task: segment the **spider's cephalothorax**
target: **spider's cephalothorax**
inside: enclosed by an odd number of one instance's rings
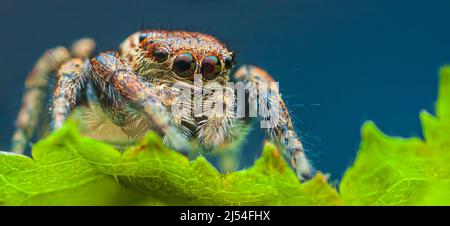
[[[233,53],[226,48],[220,41],[211,36],[199,33],[192,32],[176,31],[169,32],[165,31],[146,31],[133,34],[120,46],[121,56],[129,60],[133,69],[137,71],[140,76],[162,80],[177,81],[192,81],[194,74],[202,74],[204,79],[209,81],[212,80],[224,81],[228,80],[229,71],[233,65]]]
[[[163,136],[166,144],[179,151],[186,152],[193,148],[207,150],[224,150],[236,147],[243,139],[249,129],[251,117],[247,110],[243,116],[236,113],[238,92],[228,83],[230,79],[230,71],[234,66],[234,54],[223,44],[212,36],[195,32],[178,31],[144,30],[131,35],[121,44],[118,52],[112,51],[103,52],[89,59],[95,47],[94,41],[90,39],[81,39],[75,43],[69,52],[64,46],[48,50],[39,60],[26,81],[26,91],[16,124],[17,128],[13,138],[13,150],[19,153],[23,152],[28,141],[33,136],[41,108],[41,100],[47,85],[48,77],[56,72],[58,83],[54,93],[52,112],[52,127],[56,129],[60,128],[68,116],[75,108],[82,109],[81,120],[87,135],[110,142],[119,140],[134,141],[151,129]],[[261,69],[246,65],[237,70],[231,80],[245,82],[245,97],[244,106],[248,107],[251,103],[250,99],[258,97],[265,107],[260,117],[269,121],[270,126],[264,127],[270,140],[279,145],[290,157],[300,179],[308,179],[312,173],[299,138],[295,131],[288,111],[276,86],[268,85],[274,82],[271,76]],[[266,92],[255,91],[255,87],[265,87]],[[275,117],[266,113],[277,113]]]

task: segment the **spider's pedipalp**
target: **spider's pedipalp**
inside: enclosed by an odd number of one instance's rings
[[[103,94],[110,95],[118,95],[129,103],[133,107],[139,110],[147,117],[150,122],[150,128],[154,130],[165,137],[173,148],[181,152],[187,152],[189,148],[186,139],[173,123],[167,111],[160,101],[153,84],[145,82],[133,72],[125,60],[119,57],[118,53],[110,51],[101,53],[91,60],[90,65],[90,74],[95,86],[100,87]]]
[[[203,119],[199,121],[197,132],[197,140],[203,144],[207,149],[215,148],[233,140],[233,134],[230,133],[232,128],[237,120],[234,110],[235,109],[234,92],[228,87],[224,87],[217,83],[213,83],[204,85],[204,98],[202,106],[195,106],[202,109]]]

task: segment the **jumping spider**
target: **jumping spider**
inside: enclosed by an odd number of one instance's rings
[[[13,137],[13,152],[23,153],[27,143],[35,132],[42,109],[42,98],[48,85],[48,81],[51,75],[55,74],[58,81],[53,96],[51,121],[52,129],[59,129],[73,110],[85,107],[85,123],[92,136],[108,140],[107,135],[133,140],[140,137],[149,130],[157,131],[164,138],[164,142],[177,151],[186,152],[193,149],[192,143],[205,150],[223,150],[238,145],[249,130],[250,117],[236,117],[235,111],[236,103],[235,98],[226,98],[221,91],[218,95],[213,92],[201,93],[202,105],[222,103],[224,112],[216,112],[213,107],[208,115],[180,114],[173,114],[173,104],[180,100],[180,95],[173,92],[172,85],[180,82],[187,87],[196,88],[194,75],[198,75],[204,87],[214,84],[219,84],[219,88],[230,89],[226,85],[230,78],[230,71],[234,66],[234,55],[227,47],[214,37],[202,33],[181,31],[143,30],[128,37],[120,46],[119,51],[107,51],[90,58],[96,44],[90,39],[81,39],[74,43],[70,52],[64,47],[58,47],[48,50],[38,61],[26,80],[23,101],[16,123],[16,130]],[[303,180],[310,178],[312,173],[299,138],[295,131],[288,111],[276,87],[269,86],[270,95],[265,98],[267,104],[277,111],[278,117],[273,126],[265,129],[269,139],[276,144],[288,154],[299,178]],[[270,75],[258,67],[246,65],[237,70],[232,79],[255,85],[274,81]],[[247,90],[246,98],[257,95]],[[188,108],[198,108],[189,101]]]

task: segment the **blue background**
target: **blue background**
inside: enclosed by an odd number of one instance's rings
[[[315,166],[320,170],[331,173],[333,180],[338,179],[353,160],[360,141],[360,127],[365,120],[373,120],[387,134],[404,136],[421,135],[418,114],[421,109],[433,110],[438,81],[437,73],[440,66],[450,61],[450,0],[419,1],[409,0],[338,0],[254,1],[246,0],[218,1],[209,0],[145,1],[42,1],[4,0],[0,3],[0,66],[1,70],[0,93],[1,114],[0,149],[8,149],[16,114],[20,106],[24,80],[35,61],[45,49],[61,44],[67,45],[78,38],[88,36],[95,38],[101,51],[116,48],[123,39],[140,28],[143,21],[148,28],[169,28],[201,31],[215,35],[227,43],[231,49],[237,50],[239,63],[255,64],[269,71],[280,83],[281,90],[295,116],[295,122],[304,137],[305,145]],[[246,153],[240,165],[246,167],[258,156],[261,143],[261,134],[256,132],[251,134],[244,148]]]

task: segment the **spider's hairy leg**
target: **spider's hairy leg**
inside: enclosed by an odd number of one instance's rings
[[[265,71],[255,66],[245,65],[236,71],[235,76],[236,79],[246,82],[250,93],[249,98],[255,98],[255,94],[254,91],[257,90],[259,99],[259,107],[260,117],[267,122],[266,126],[263,126],[269,138],[281,148],[286,150],[289,155],[292,165],[295,169],[298,177],[302,181],[310,179],[313,175],[313,169],[305,155],[303,147],[299,137],[295,131],[289,112],[282,98],[277,85],[275,85],[275,80]]]
[[[86,59],[90,57],[95,49],[96,45],[95,41],[93,39],[89,38],[82,38],[77,40],[72,44],[71,48],[71,52],[72,56],[77,58]]]
[[[16,128],[12,140],[12,151],[19,154],[23,153],[29,140],[33,136],[42,108],[42,99],[45,94],[45,90],[47,87],[49,78],[58,68],[63,62],[67,61],[70,57],[69,51],[64,47],[57,47],[52,49],[47,50],[39,59],[28,76],[25,83],[25,89],[20,110],[15,124]]]
[[[53,104],[52,121],[53,129],[57,129],[61,128],[71,110],[75,107],[77,103],[85,85],[87,77],[86,75],[87,67],[87,61],[79,58],[73,58],[73,59],[63,64],[58,71],[57,76],[58,80],[57,87],[55,90],[53,100]]]
[[[87,80],[88,59],[95,49],[96,44],[94,40],[89,38],[81,38],[73,43],[71,47],[71,53],[74,58],[67,62],[61,65],[56,75],[58,80],[57,86],[53,95],[52,122],[53,129],[58,129],[62,126],[71,110],[75,107],[86,84]]]
[[[171,119],[168,112],[160,101],[153,84],[145,82],[138,76],[134,73],[126,61],[119,56],[117,52],[111,51],[107,51],[99,54],[90,61],[90,75],[94,85],[98,87],[104,95],[108,96],[111,100],[116,101],[124,100],[132,106],[142,112],[150,120],[150,127],[168,140],[170,145],[175,149],[184,153],[188,152],[189,148],[187,140],[180,132]]]

